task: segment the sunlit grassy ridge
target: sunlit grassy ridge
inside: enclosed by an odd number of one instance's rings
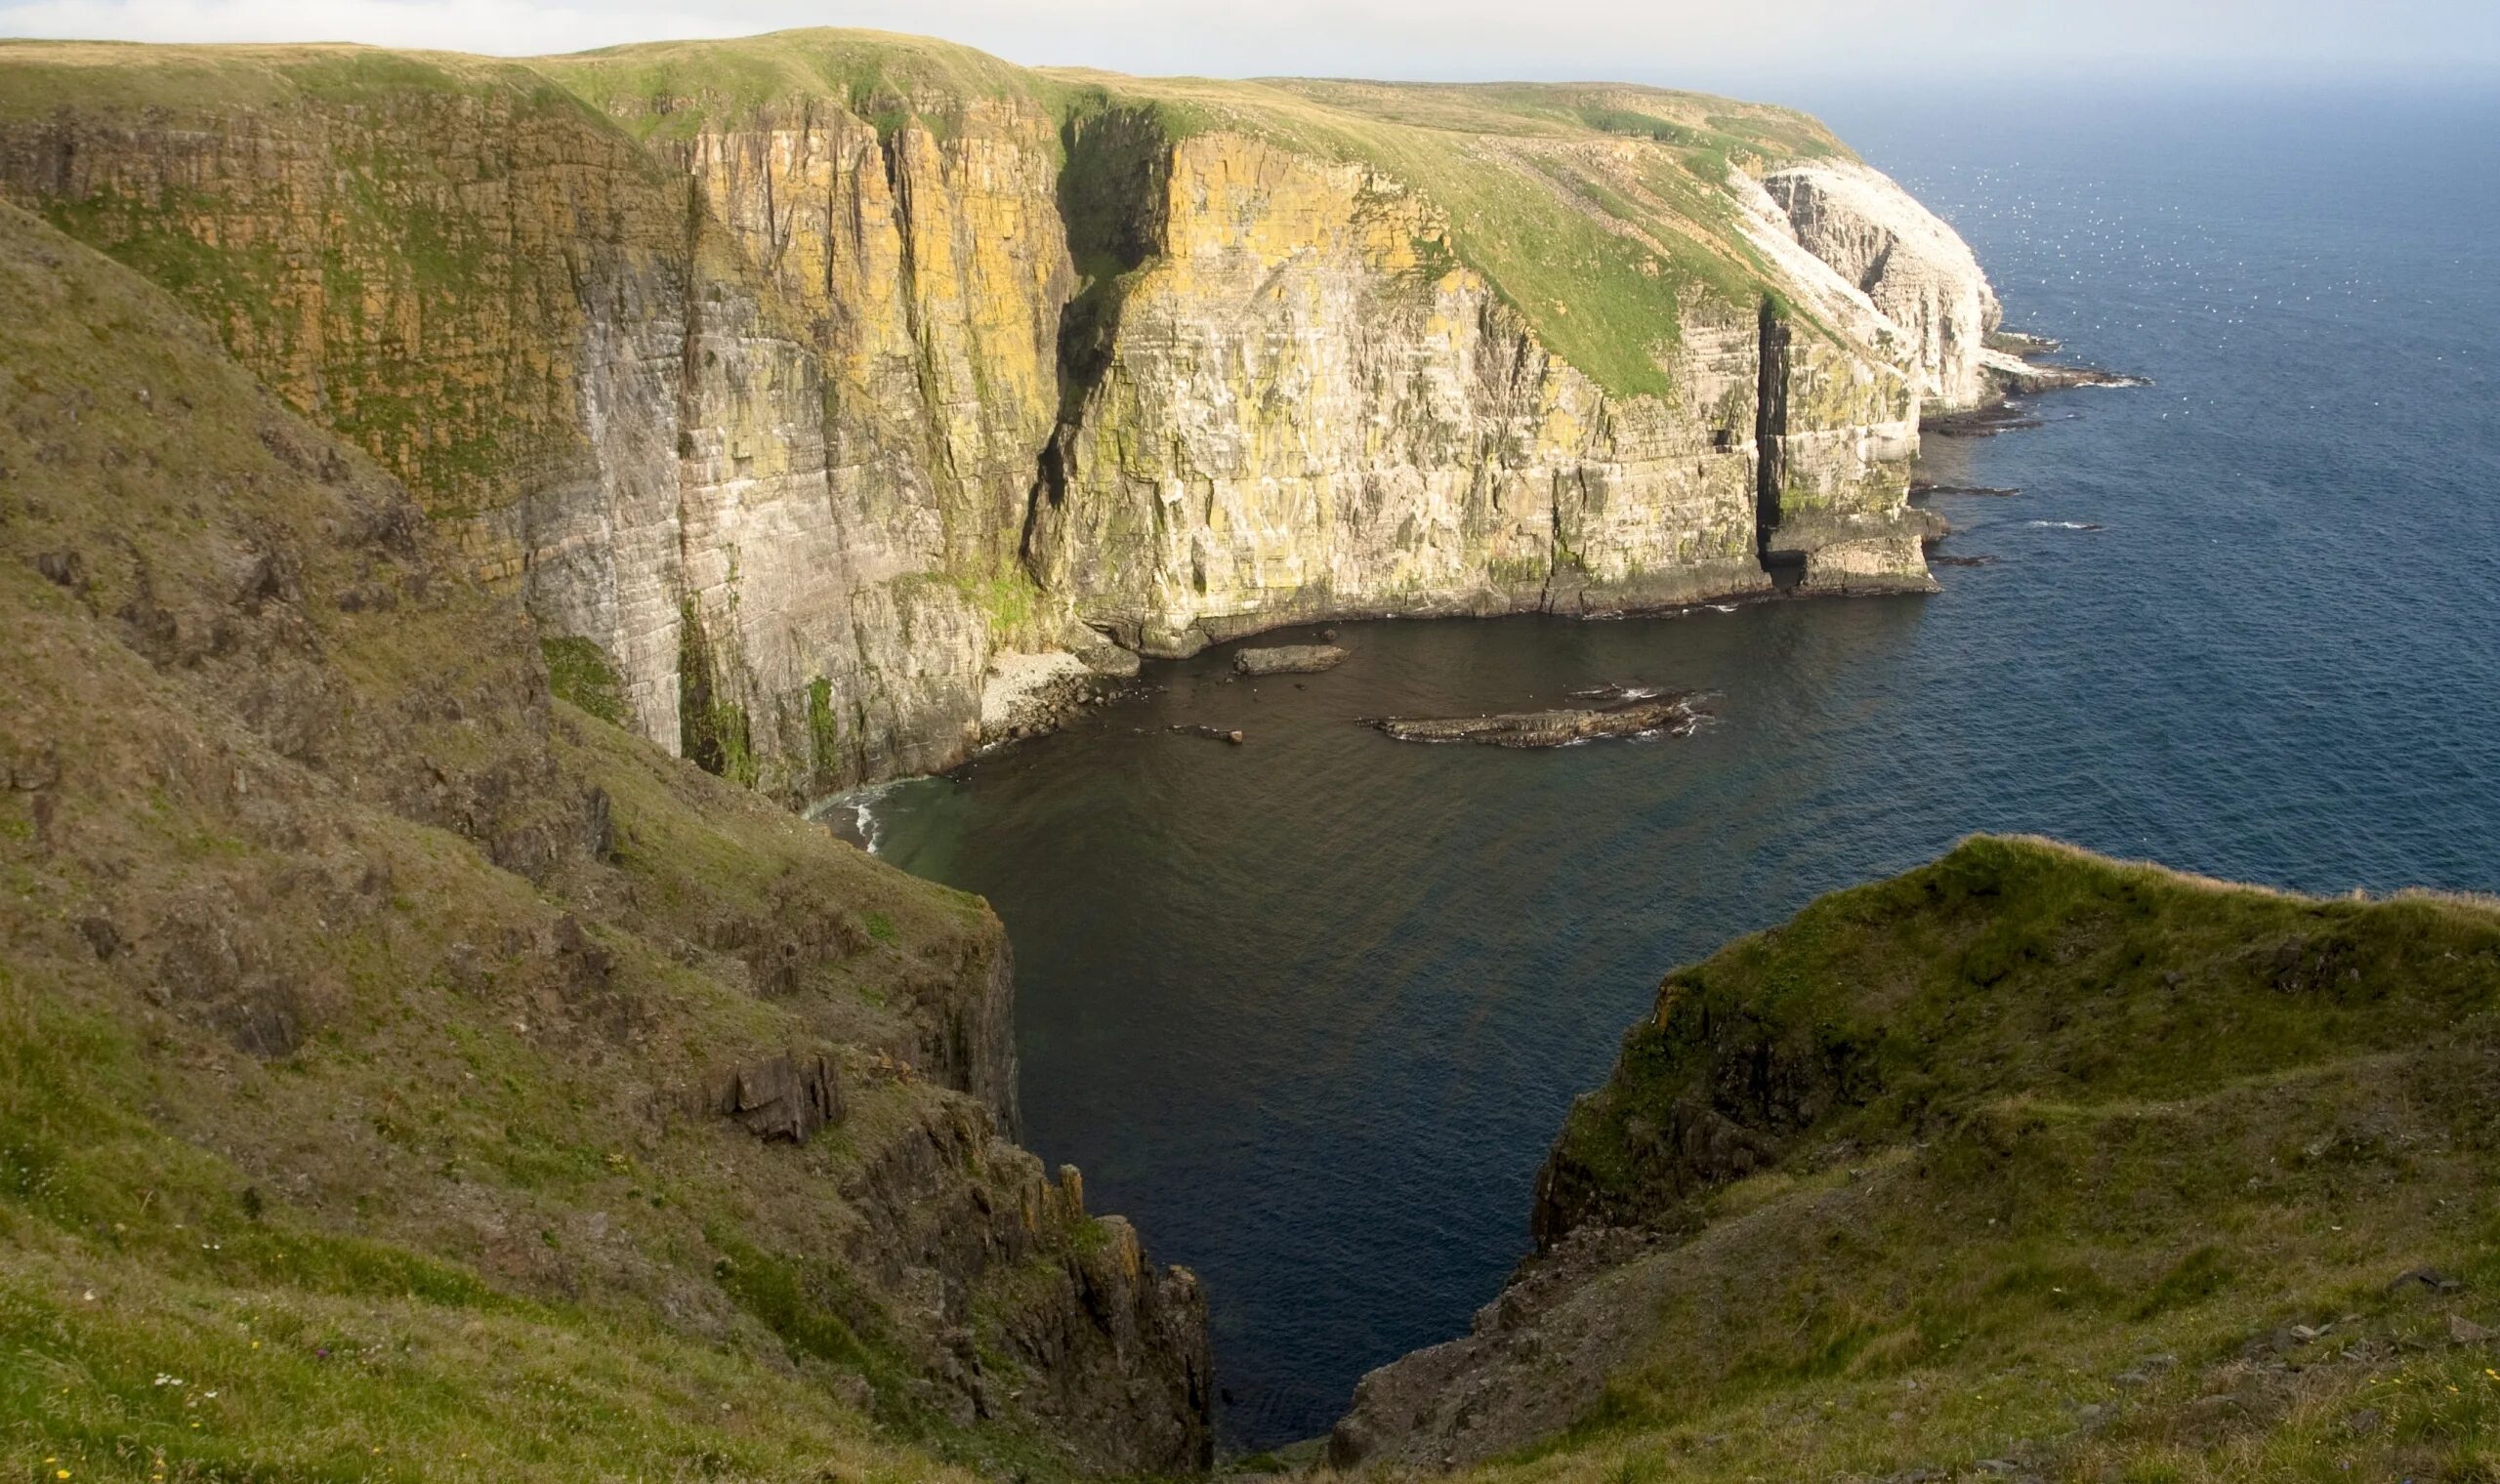
[[[106,42],[64,42],[0,39],[0,72],[9,85],[0,91],[0,119],[41,119],[65,110],[102,114],[151,109],[226,109],[270,107],[309,102],[354,103],[398,92],[483,95],[500,90],[550,99],[559,93],[524,63],[454,53],[391,51],[348,44],[176,46]]]
[[[1578,1426],[1490,1473],[1535,1480],[2011,1476],[2085,1480],[2500,1478],[2500,904],[2454,898],[2321,900],[2203,882],[2032,841],[1980,839],[1905,877],[1839,893],[1669,979],[1606,1088],[1577,1105],[1556,1151],[1547,1234],[1606,1222],[1655,1229],[1661,1247],[1578,1296],[1608,1381],[1574,1403]]]

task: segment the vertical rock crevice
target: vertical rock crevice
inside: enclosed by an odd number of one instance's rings
[[[1164,251],[1174,143],[1153,109],[1093,105],[1071,110],[1059,131],[1064,158],[1053,193],[1076,275],[1076,290],[1060,309],[1057,344],[1057,420],[1040,451],[1019,549],[1025,569],[1048,588],[1060,574],[1036,541],[1047,528],[1040,507],[1064,503],[1069,468],[1065,443],[1082,420],[1086,403],[1109,372],[1119,331],[1126,276]]]
[[[1755,439],[1756,449],[1756,503],[1758,554],[1767,566],[1771,563],[1771,537],[1781,518],[1780,496],[1784,460],[1784,442],[1787,432],[1788,355],[1791,332],[1774,302],[1766,297],[1759,309],[1758,358]]]

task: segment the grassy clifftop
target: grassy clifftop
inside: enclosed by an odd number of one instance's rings
[[[62,42],[0,39],[0,65],[12,84],[0,97],[0,119],[41,119],[64,109],[101,112],[268,107],[307,99],[357,102],[402,91],[482,94],[502,87],[543,93],[545,80],[522,63],[453,53],[398,52],[347,44],[178,46],[103,42]]]
[[[2026,840],[1978,839],[1906,877],[1842,892],[1669,978],[1607,1086],[1575,1107],[1546,1174],[1539,1222],[1557,1270],[1634,1228],[1641,1254],[1555,1297],[1529,1283],[1505,1300],[1544,1360],[1522,1359],[1498,1327],[1472,1340],[1486,1432],[1440,1419],[1435,1446],[1505,1454],[1486,1474],[1519,1479],[1986,1478],[2103,1480],[2500,1479],[2500,904],[2461,899],[2317,900],[2206,882]]]
[[[841,108],[892,130],[913,121],[945,138],[969,102],[1027,106],[1062,123],[1113,106],[1148,114],[1173,141],[1210,132],[1238,133],[1331,161],[1363,165],[1423,195],[1450,218],[1455,257],[1484,274],[1557,352],[1618,392],[1670,392],[1656,359],[1699,293],[1748,308],[1775,289],[1771,273],[1737,233],[1723,185],[1730,167],[1756,171],[1802,159],[1849,154],[1821,124],[1794,111],[1697,94],[1615,84],[1406,85],[1312,79],[1147,79],[1083,69],[1024,69],[945,42],[864,31],[804,30],[729,41],[659,43],[535,61],[532,64],[645,140],[682,139],[768,114],[786,121],[809,106]]]

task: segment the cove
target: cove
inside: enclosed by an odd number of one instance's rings
[[[1047,1158],[1080,1163],[1097,1205],[1134,1216],[1159,1255],[1197,1268],[1212,1294],[1224,1422],[1236,1446],[1261,1446],[1323,1430],[1363,1370],[1459,1332],[1525,1246],[1531,1176],[1574,1092],[1596,1084],[1664,969],[1781,919],[1814,894],[1927,860],[1970,831],[2038,831],[2117,855],[2312,890],[2500,886],[2499,561],[2500,407],[2500,111],[2487,97],[2180,92],[1997,109],[1976,130],[1971,101],[1835,100],[1824,116],[1971,238],[2020,327],[2062,338],[2074,357],[2152,377],[2150,389],[2063,392],[2033,404],[2041,426],[1985,439],[1928,438],[1927,479],[2022,493],[1930,497],[1954,526],[1938,597],[1778,602],[1609,623],[1529,618],[1338,625],[1350,660],[1326,675],[1229,681],[1229,649],[1146,669],[1153,692],[943,778],[894,787],[868,812],[884,858],[991,899],[1017,950],[1026,1139]],[[1706,691],[1714,719],[1691,737],[1529,752],[1395,743],[1354,719],[1544,706],[1603,682]],[[1243,730],[1240,748],[1162,730],[1177,723]]]

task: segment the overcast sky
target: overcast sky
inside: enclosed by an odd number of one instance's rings
[[[2500,0],[0,0],[0,35],[104,37],[163,41],[342,40],[523,55],[651,39],[740,34],[802,25],[859,25],[943,36],[1027,63],[1078,63],[1147,73],[1351,75],[1408,78],[1615,78],[1735,88],[1781,79],[1953,80],[1979,69],[2001,71],[2204,70],[2500,78]]]

